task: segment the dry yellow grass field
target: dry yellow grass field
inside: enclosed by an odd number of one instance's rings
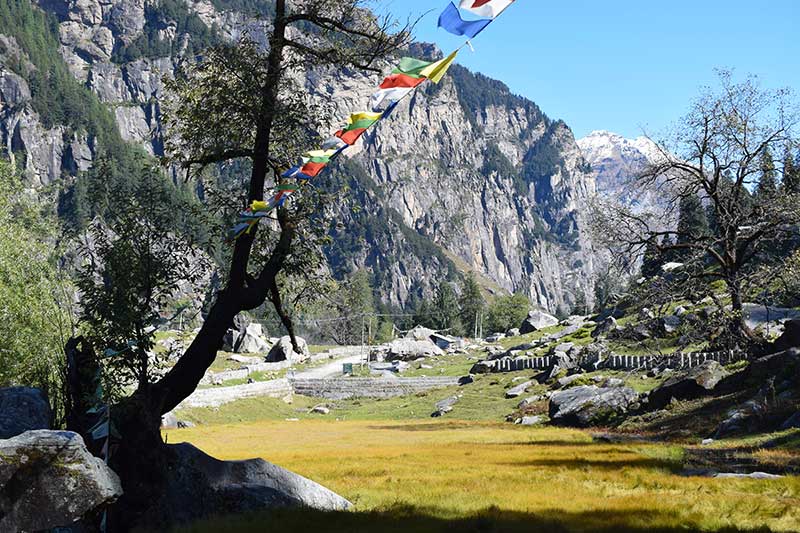
[[[449,531],[456,527],[462,531],[800,531],[800,477],[787,477],[777,480],[717,479],[679,476],[681,449],[659,444],[597,444],[584,432],[553,428],[532,428],[485,422],[437,421],[305,421],[268,421],[237,425],[208,426],[169,432],[169,442],[189,441],[222,460],[262,457],[321,483],[353,501],[355,512],[330,514],[292,511],[221,519],[190,527],[186,531]]]

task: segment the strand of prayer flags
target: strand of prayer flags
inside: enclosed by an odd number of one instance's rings
[[[404,56],[390,74],[383,80],[378,89],[369,99],[369,110],[351,114],[345,126],[323,142],[321,148],[304,154],[299,163],[281,174],[282,180],[277,186],[273,195],[266,201],[255,201],[241,214],[237,223],[229,232],[228,240],[232,241],[249,232],[274,209],[282,205],[288,197],[298,191],[301,185],[318,176],[329,164],[345,150],[356,143],[366,131],[391,113],[396,106],[426,81],[439,83],[455,60],[459,51],[466,45],[472,46],[468,41],[442,60],[432,62]],[[464,21],[456,7],[451,1],[439,19],[439,26],[452,33],[474,37],[514,2],[514,0],[460,0],[459,8],[488,20]]]

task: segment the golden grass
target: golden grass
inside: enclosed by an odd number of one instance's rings
[[[303,421],[297,422],[266,421],[240,425],[210,426],[169,432],[169,442],[188,440],[219,459],[239,459],[259,456],[315,480],[348,498],[355,504],[355,513],[321,515],[317,513],[283,511],[264,517],[242,517],[205,523],[189,530],[193,531],[444,531],[457,522],[459,529],[481,531],[696,531],[800,531],[800,478],[790,477],[772,481],[683,477],[675,473],[680,467],[681,449],[667,445],[594,443],[584,432],[554,428],[531,428],[488,422],[444,421]]]

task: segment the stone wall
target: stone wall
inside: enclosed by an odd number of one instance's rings
[[[324,379],[295,379],[291,381],[295,393],[307,396],[337,400],[353,398],[387,398],[408,395],[432,389],[458,385],[458,377],[453,377],[387,378],[346,378]]]
[[[715,361],[725,365],[747,359],[747,352],[727,351],[700,353],[677,353],[661,355],[644,355],[640,356],[608,354],[579,357],[579,365],[585,367],[604,368],[618,370],[629,370],[658,368],[686,369],[701,365],[707,361]],[[533,369],[550,369],[554,363],[554,358],[549,356],[531,357],[504,358],[494,361],[490,372],[500,373]]]
[[[247,379],[252,373],[259,372],[277,372],[291,367],[292,363],[288,360],[275,363],[262,363],[246,365],[239,369],[214,373],[208,371],[199,384],[203,385],[209,385],[216,383],[240,379]]]
[[[201,389],[197,390],[179,405],[183,408],[190,407],[212,407],[251,397],[268,397],[281,398],[292,393],[292,387],[288,379],[280,379],[235,386]]]

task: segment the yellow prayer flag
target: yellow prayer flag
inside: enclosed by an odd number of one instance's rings
[[[430,65],[422,70],[420,74],[434,83],[439,83],[457,56],[458,50],[456,50],[447,57]]]
[[[251,205],[251,210],[254,212],[263,211],[268,209],[269,207],[267,202],[265,201],[253,201]]]
[[[348,124],[355,124],[358,122],[363,120],[368,121],[372,121],[374,122],[378,120],[382,117],[382,113],[364,112],[359,112],[351,114],[348,120]]]

